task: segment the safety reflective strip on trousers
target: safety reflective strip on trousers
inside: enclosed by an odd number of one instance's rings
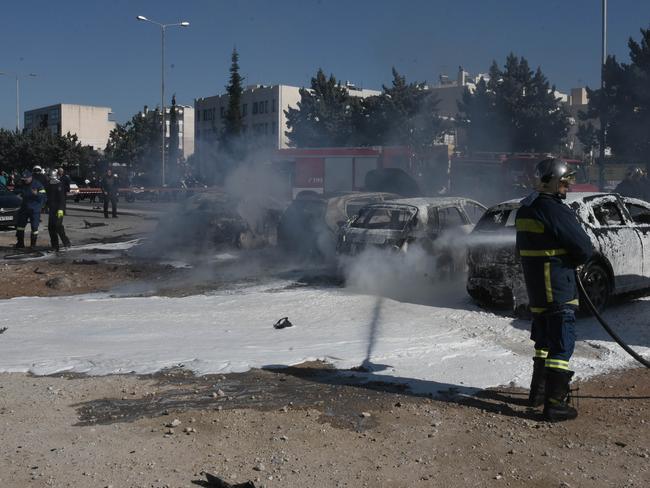
[[[562,370],[568,370],[569,368],[569,361],[557,359],[546,358],[545,363],[545,367],[550,368],[552,368]]]
[[[537,313],[540,314],[545,312],[549,309],[545,307],[530,307],[530,311],[533,313]],[[579,299],[576,298],[565,302],[565,305],[572,305],[578,307],[580,304]]]
[[[546,359],[548,355],[548,349],[535,349],[535,358],[542,358]]]
[[[551,281],[551,277],[550,268],[551,262],[544,262],[544,276],[545,284],[546,298],[548,303],[553,303],[553,295]]]
[[[559,249],[533,250],[520,250],[520,256],[525,257],[546,257],[562,255],[568,254],[566,250],[561,248]]]
[[[543,223],[534,219],[522,219],[516,219],[516,230],[518,231],[534,233],[540,234],[544,233],[544,227]]]

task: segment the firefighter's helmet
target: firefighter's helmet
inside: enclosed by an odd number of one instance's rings
[[[643,178],[645,175],[645,173],[643,169],[639,167],[630,167],[627,172],[626,174],[627,178],[631,179],[636,180]]]
[[[556,194],[561,196],[565,195],[559,190],[562,184],[570,185],[575,183],[575,176],[576,172],[570,168],[566,162],[560,159],[554,158],[549,158],[537,163],[535,175],[538,181],[538,189],[542,192]]]

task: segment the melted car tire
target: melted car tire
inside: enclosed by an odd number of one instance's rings
[[[602,265],[595,263],[589,263],[581,273],[581,280],[584,286],[586,292],[594,305],[599,312],[605,308],[609,300],[612,287],[610,278],[608,272]],[[591,311],[587,308],[585,300],[581,300],[581,312],[587,315],[592,315]]]

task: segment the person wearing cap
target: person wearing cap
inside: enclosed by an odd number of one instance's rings
[[[70,247],[70,241],[66,235],[63,224],[63,220],[66,207],[66,192],[64,183],[59,178],[59,174],[56,169],[51,172],[47,188],[47,193],[49,210],[48,221],[48,229],[50,240],[52,250],[57,252],[60,250],[59,245],[59,237],[64,247]]]
[[[575,180],[575,174],[563,160],[551,158],[541,161],[536,168],[538,189],[522,200],[516,215],[516,247],[520,257],[532,316],[531,338],[534,342],[533,372],[529,397],[530,406],[544,405],[543,416],[550,421],[560,421],[577,418],[577,411],[567,403],[570,390],[569,384],[574,372],[569,370],[569,361],[575,348],[575,312],[579,305],[576,281],[576,268],[586,263],[593,253],[591,240],[578,221],[574,211],[563,202],[570,187]]]
[[[14,191],[22,197],[22,202],[16,217],[16,233],[17,241],[15,245],[16,248],[25,248],[24,242],[25,230],[28,221],[31,227],[30,246],[32,248],[36,246],[40,221],[40,212],[47,199],[45,187],[36,179],[32,175],[31,171],[23,171],[20,183]]]

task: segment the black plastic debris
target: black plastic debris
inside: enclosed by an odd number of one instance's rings
[[[227,482],[209,473],[205,472],[206,479],[208,484],[204,486],[212,488],[255,488],[253,481],[248,481],[243,483],[233,484]]]
[[[284,317],[280,319],[274,324],[274,329],[281,329],[294,326],[293,325],[289,320],[288,317]]]
[[[101,222],[90,222],[84,219],[83,222],[84,220],[85,229],[96,227],[104,226],[108,224]]]
[[[3,327],[1,328],[0,329],[0,334],[4,333],[7,329],[8,331],[8,327]]]

